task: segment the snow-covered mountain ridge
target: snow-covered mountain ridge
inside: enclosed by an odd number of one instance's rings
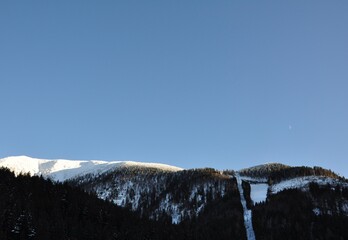
[[[8,168],[16,174],[24,173],[28,173],[31,175],[37,175],[49,178],[56,181],[63,181],[85,175],[98,175],[118,168],[122,169],[131,167],[150,168],[158,169],[164,171],[174,172],[183,170],[182,168],[158,163],[148,163],[128,161],[113,161],[85,160],[69,160],[59,159],[53,160],[33,158],[25,156],[14,156],[0,159],[0,167]]]
[[[232,170],[219,171],[211,168],[191,169],[186,170],[168,165],[152,163],[142,163],[126,161],[116,161],[112,162],[95,161],[49,160],[21,156],[0,159],[0,168],[5,167],[16,173],[29,173],[33,175],[39,175],[58,181],[51,186],[63,186],[76,187],[114,204],[128,209],[144,219],[152,219],[162,222],[179,224],[179,227],[192,222],[197,222],[224,224],[219,220],[221,216],[229,217],[228,226],[234,221],[236,229],[240,229],[244,215],[244,222],[247,239],[255,239],[252,233],[253,229],[257,239],[258,234],[263,234],[264,229],[269,228],[274,232],[274,223],[278,223],[280,218],[293,232],[292,226],[306,226],[300,232],[310,229],[313,224],[319,223],[327,227],[327,219],[335,224],[335,227],[339,226],[341,221],[348,223],[348,181],[330,170],[319,167],[291,166],[275,163],[265,164],[236,171]],[[65,181],[66,185],[58,183]],[[6,183],[0,186],[7,187]],[[240,236],[236,239],[245,239]],[[298,239],[311,239],[307,237]]]

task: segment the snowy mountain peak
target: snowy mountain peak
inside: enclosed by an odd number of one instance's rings
[[[24,173],[28,173],[31,175],[41,175],[57,181],[63,181],[87,174],[99,174],[113,169],[120,168],[138,167],[141,168],[153,168],[165,171],[173,172],[182,170],[184,169],[164,164],[154,163],[147,163],[128,161],[112,161],[86,160],[69,160],[59,159],[53,160],[32,158],[27,156],[13,156],[0,159],[0,167],[4,167],[9,169],[17,174]]]

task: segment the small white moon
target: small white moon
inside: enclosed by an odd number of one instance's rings
[[[292,125],[289,125],[288,128],[290,130],[292,130]]]

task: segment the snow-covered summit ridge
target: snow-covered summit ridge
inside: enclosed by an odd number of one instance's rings
[[[114,161],[84,160],[71,160],[57,159],[53,160],[33,158],[25,156],[13,156],[0,159],[0,167],[8,168],[16,174],[24,173],[28,173],[31,175],[42,175],[43,177],[47,177],[57,181],[63,181],[87,174],[98,174],[106,172],[113,169],[120,168],[138,167],[141,168],[153,168],[165,171],[173,172],[183,170],[182,168],[158,163],[148,163],[129,161]]]

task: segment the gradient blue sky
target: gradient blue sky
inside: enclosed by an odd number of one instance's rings
[[[205,1],[167,1],[7,1],[3,0],[0,4],[0,156],[25,155],[41,158],[124,160],[160,162],[188,168],[209,166],[220,169],[237,169],[267,162],[280,162],[292,165],[318,165],[329,168],[348,177],[348,1]]]

